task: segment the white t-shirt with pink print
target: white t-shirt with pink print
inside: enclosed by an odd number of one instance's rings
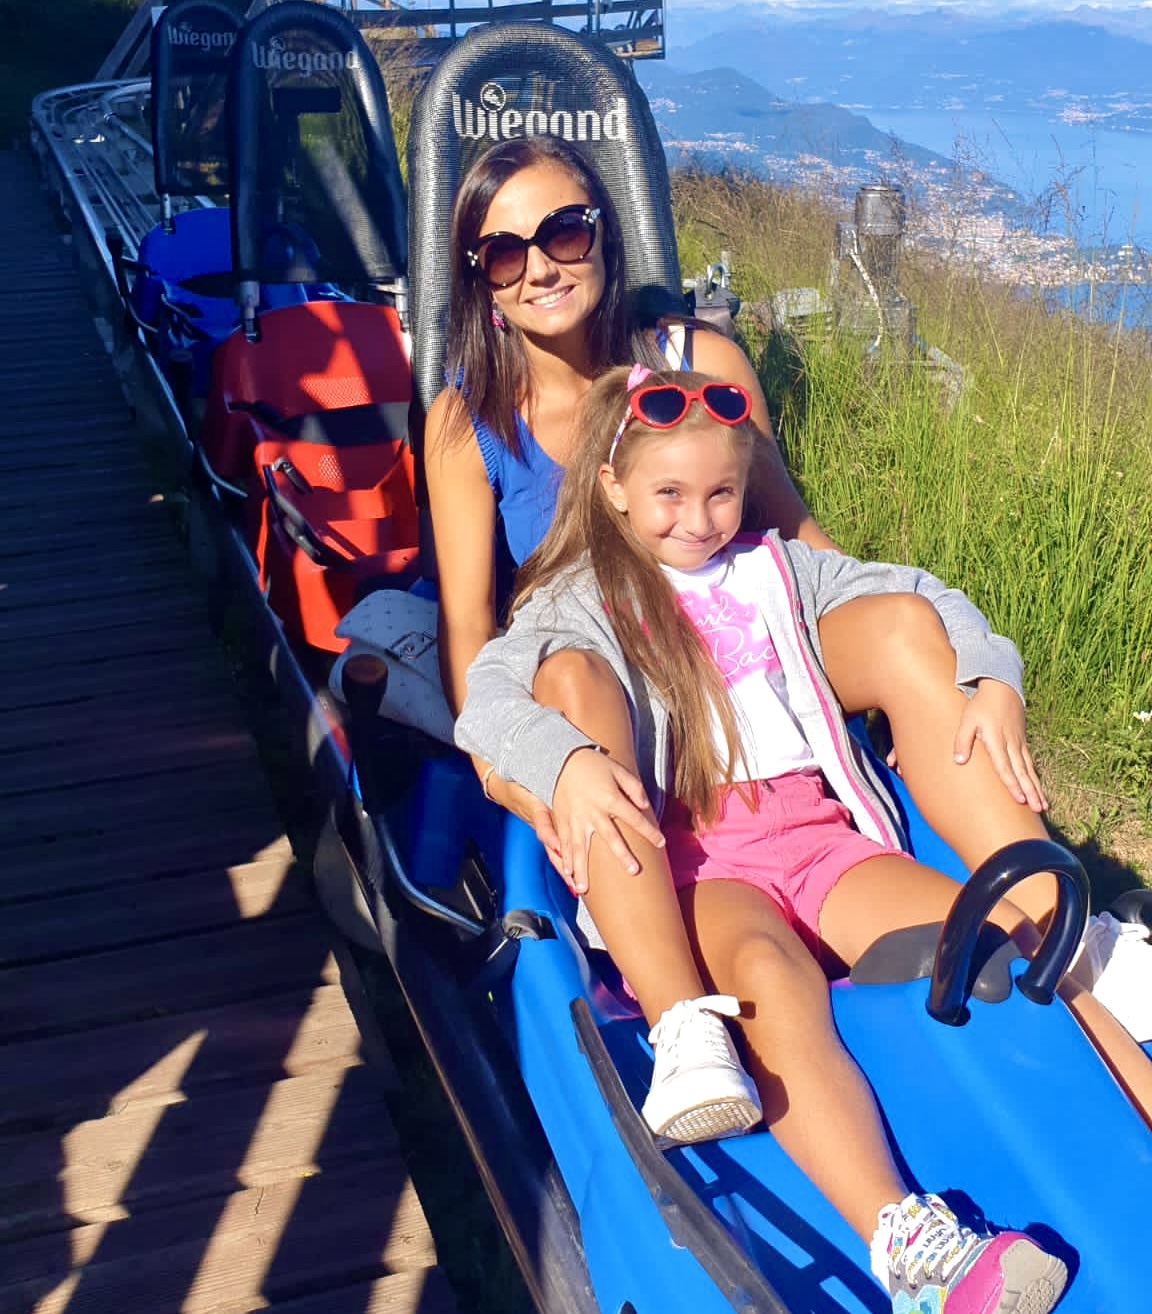
[[[695,571],[684,572],[663,566],[682,607],[706,643],[728,686],[739,728],[747,773],[738,761],[735,779],[765,780],[818,765],[790,705],[786,681],[770,630],[752,591],[746,587],[742,589],[729,552],[724,549]],[[721,753],[725,752],[717,721],[716,731]]]

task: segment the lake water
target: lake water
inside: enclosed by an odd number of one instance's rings
[[[1039,114],[897,110],[871,110],[866,115],[876,127],[941,154],[983,168],[1019,192],[1028,203],[1046,194],[1053,195],[1050,230],[1073,237],[1081,247],[1118,246],[1130,242],[1152,249],[1152,131],[1125,131],[1095,123],[1068,123]]]

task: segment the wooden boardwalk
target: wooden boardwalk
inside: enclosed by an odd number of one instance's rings
[[[283,1314],[445,1314],[454,1307],[388,1117],[385,1096],[396,1078],[367,1010],[348,1011],[359,983],[345,970],[276,817],[234,689],[187,575],[186,560],[137,444],[129,410],[82,301],[70,260],[28,160],[0,152],[5,221],[0,258],[0,1314],[232,1314],[269,1308]]]

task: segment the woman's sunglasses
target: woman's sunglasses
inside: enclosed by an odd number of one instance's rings
[[[575,204],[557,209],[544,217],[531,237],[527,238],[508,232],[497,232],[484,236],[465,255],[491,289],[500,290],[519,282],[525,276],[529,248],[535,245],[552,261],[558,264],[574,264],[586,258],[594,245],[597,221],[601,213],[599,208]]]
[[[672,429],[685,418],[692,402],[698,401],[708,415],[721,424],[732,427],[748,419],[751,409],[751,396],[743,386],[727,383],[706,383],[698,390],[690,390],[678,384],[657,384],[638,388],[629,395],[628,408],[617,429],[610,447],[607,463],[612,466],[617,448],[629,423],[635,418],[654,430]]]

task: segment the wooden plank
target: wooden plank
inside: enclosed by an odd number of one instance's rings
[[[275,917],[315,910],[311,878],[292,862],[236,866],[224,872],[200,874],[196,879],[174,876],[95,892],[7,906],[0,929],[0,966],[4,967],[107,949],[221,927],[258,917]]]
[[[106,704],[102,708],[107,713],[100,736],[44,743],[35,741],[0,757],[0,796],[26,794],[65,785],[100,782],[216,763],[223,769],[255,767],[259,761],[253,741],[247,730],[237,725],[234,706],[232,717],[186,717],[180,726],[172,715],[158,728],[136,714],[135,709],[119,710]],[[78,730],[92,730],[87,721]]]
[[[93,592],[76,593],[51,600],[43,599],[39,605],[4,608],[0,652],[19,651],[25,641],[32,638],[75,634],[142,622],[161,628],[171,620],[199,617],[205,636],[208,631],[204,602],[191,587],[177,587],[183,581],[173,581],[169,573],[167,589],[163,587],[163,576],[158,576],[154,589],[146,591],[146,601],[140,602],[126,616],[122,610],[109,606],[108,599]]]
[[[243,806],[233,811],[217,810],[209,827],[190,825],[178,827],[141,818],[136,826],[117,833],[62,838],[50,845],[32,846],[17,856],[6,854],[0,900],[52,896],[90,889],[112,888],[116,884],[170,874],[195,874],[289,850],[288,841],[267,807],[253,809]]]
[[[111,781],[77,782],[64,794],[57,790],[30,792],[7,804],[0,813],[0,844],[14,863],[24,859],[27,850],[57,842],[61,837],[122,832],[133,827],[142,813],[153,822],[166,821],[173,829],[190,824],[209,824],[215,808],[231,812],[242,806],[269,807],[267,785],[255,769],[253,760],[224,766],[213,764],[143,773]]]
[[[164,700],[150,698],[136,703],[128,713],[119,699],[91,699],[86,702],[82,714],[67,705],[8,711],[0,719],[0,753],[38,754],[59,746],[62,751],[75,751],[82,745],[102,745],[111,736],[124,734],[128,725],[133,735],[162,735],[181,732],[188,727],[200,726],[206,730],[215,725],[234,723],[240,710],[236,698],[224,689],[202,693],[179,694]]]
[[[115,507],[113,515],[108,507],[84,499],[66,503],[56,503],[38,508],[38,522],[45,532],[55,535],[64,535],[73,531],[86,533],[90,539],[94,530],[113,522],[123,533],[152,523],[165,526],[170,536],[175,537],[176,531],[171,504],[163,500],[136,501]],[[0,551],[4,550],[4,544],[0,544]]]
[[[303,1180],[329,1167],[361,1160],[396,1142],[382,1087],[370,1068],[347,1068],[303,1074],[271,1083],[203,1094],[188,1103],[127,1111],[76,1125],[62,1138],[54,1130],[5,1141],[0,1162],[0,1238],[6,1239],[123,1218],[139,1211],[188,1200],[227,1196],[236,1190]]]
[[[122,416],[93,415],[87,422],[62,422],[58,417],[31,417],[21,425],[13,450],[20,452],[43,445],[68,441],[80,455],[85,445],[84,440],[86,436],[101,445],[108,445],[115,438],[125,451],[130,450],[134,436],[129,422]],[[0,451],[7,451],[11,445],[6,443]],[[5,350],[0,337],[0,351]]]
[[[103,571],[89,578],[81,589],[74,572],[57,572],[37,581],[18,582],[10,587],[0,577],[0,635],[6,632],[8,616],[19,612],[101,600],[109,611],[114,612],[140,607],[144,599],[171,593],[174,585],[174,575],[179,579],[172,565],[146,563],[134,570],[121,568]]]
[[[94,415],[91,427],[63,424],[58,420],[43,426],[22,425],[18,435],[9,435],[0,445],[0,471],[8,481],[51,472],[61,476],[74,476],[89,461],[98,461],[103,468],[139,460],[139,438],[126,430],[122,416],[102,420]],[[75,495],[56,509],[59,516],[71,510],[77,516],[85,510],[83,498]],[[128,507],[97,505],[95,509],[120,516]],[[88,518],[92,519],[92,509],[87,509]]]
[[[91,461],[103,467],[126,462],[140,465],[141,437],[133,431],[131,419],[118,411],[108,412],[102,410],[85,419],[54,414],[38,418],[29,416],[22,419],[16,432],[9,436],[0,448],[3,464],[15,471],[34,473],[47,470],[80,471]]]
[[[67,374],[67,391],[70,396],[92,395],[96,393],[113,392],[124,403],[119,383],[107,357],[102,358],[93,353],[78,353],[73,357],[66,359],[58,357],[56,363],[49,358],[42,359],[36,367],[32,364],[30,351],[24,362],[6,357],[5,366],[7,376],[5,384],[6,405],[10,397],[16,405],[37,405],[41,399],[48,397],[61,384],[51,378],[53,362]]]
[[[143,655],[127,657],[113,663],[90,665],[83,681],[66,681],[55,671],[29,670],[16,679],[0,682],[0,712],[12,709],[69,704],[76,706],[114,698],[136,699],[159,685],[155,663]],[[198,651],[179,656],[169,655],[165,657],[161,697],[171,698],[193,693],[222,691],[228,687],[217,654]]]
[[[13,807],[20,807],[18,799],[48,790],[68,790],[143,776],[213,767],[226,773],[250,772],[255,779],[261,767],[254,741],[244,728],[210,723],[189,727],[182,731],[170,729],[161,736],[145,734],[130,713],[124,717],[119,733],[88,751],[67,751],[63,745],[55,745],[50,753],[38,750],[0,757],[0,799],[11,798]],[[71,798],[60,799],[60,806],[71,811]]]
[[[436,1262],[431,1237],[398,1153],[382,1095],[393,1069],[362,1066],[362,1054],[379,1055],[379,1037],[362,1039],[344,998],[328,936],[312,908],[309,881],[280,834],[233,691],[199,614],[170,507],[160,503],[121,384],[89,322],[67,256],[36,205],[15,205],[1,269],[11,280],[0,299],[0,680],[0,854],[0,1038],[0,1314],[130,1314],[227,1314],[319,1299],[326,1314],[340,1314],[347,1293],[393,1311],[451,1309],[450,1293],[435,1270],[425,1294],[424,1269]],[[0,182],[32,176],[0,160]]]
[[[329,1288],[322,1293],[304,1296],[288,1301],[278,1301],[271,1307],[275,1314],[453,1314],[456,1308],[451,1289],[440,1269],[427,1269],[420,1273],[400,1273],[365,1283]]]
[[[109,387],[90,387],[85,394],[66,391],[46,394],[36,401],[17,402],[0,413],[0,438],[20,437],[28,422],[35,419],[54,419],[61,422],[80,423],[87,414],[106,417],[118,416],[127,431],[131,426],[132,416],[119,390]]]
[[[45,639],[25,639],[18,649],[0,644],[0,674],[19,673],[33,665],[37,670],[58,670],[63,679],[71,669],[118,660],[127,657],[161,656],[170,653],[185,653],[193,645],[204,644],[210,637],[203,616],[180,623],[171,620],[160,626],[150,619],[134,622],[125,616],[121,625],[110,625],[97,631],[80,631],[72,635],[51,635]],[[85,674],[79,669],[74,678],[83,679]]]
[[[337,975],[324,932],[315,914],[256,921],[180,938],[178,953],[171,942],[163,941],[48,963],[0,970],[0,1033],[13,1040],[217,1006],[239,998],[254,998],[299,986],[331,983]]]
[[[5,312],[5,307],[0,303],[0,350],[6,363],[10,358],[14,362],[8,369],[14,372],[37,368],[35,349],[45,340],[39,336],[30,338],[25,324],[22,333],[19,319]],[[104,353],[103,344],[95,333],[90,320],[86,323],[69,314],[70,308],[66,307],[60,311],[59,336],[51,338],[51,350],[66,360],[72,355],[89,357]],[[31,364],[22,363],[29,357],[33,358]]]
[[[378,1149],[367,1163],[334,1167],[302,1182],[284,1182],[238,1192],[225,1200],[209,1199],[155,1209],[128,1219],[79,1227],[68,1236],[72,1273],[61,1262],[58,1237],[37,1237],[5,1247],[0,1314],[21,1314],[34,1307],[38,1314],[107,1314],[111,1311],[181,1310],[182,1314],[223,1314],[263,1308],[269,1303],[369,1275],[418,1270],[436,1262],[434,1245],[413,1190],[394,1154]],[[40,1306],[28,1303],[52,1278],[61,1284]],[[355,1201],[372,1202],[367,1208],[348,1208]]]
[[[65,518],[52,522],[37,514],[30,507],[25,513],[13,512],[5,522],[3,536],[0,540],[0,572],[5,573],[28,557],[49,559],[55,565],[76,568],[75,556],[78,552],[89,553],[94,549],[102,550],[111,535],[132,544],[141,558],[175,545],[176,536],[163,504],[137,503],[128,508],[126,516],[94,517],[85,524]],[[152,511],[147,520],[130,513],[138,508]],[[174,553],[173,560],[180,560]]]
[[[73,543],[68,550],[57,552],[40,550],[38,546],[25,542],[19,555],[12,553],[0,561],[0,577],[16,602],[15,588],[46,578],[69,577],[78,596],[84,592],[84,581],[75,576],[88,573],[78,568],[90,551],[97,550],[101,573],[107,571],[129,573],[145,559],[152,570],[162,565],[167,567],[172,578],[178,580],[187,570],[186,558],[170,533],[158,536],[146,542],[138,542],[127,534],[119,534],[113,521],[102,532],[93,525],[86,549],[82,543]]]
[[[334,1070],[369,1062],[386,1088],[397,1089],[398,1079],[386,1050],[364,1045],[340,984],[294,987],[290,992],[259,999],[244,999],[215,1008],[141,1020],[100,1030],[98,1044],[87,1031],[8,1045],[0,1071],[0,1135],[12,1136],[141,1108],[184,1102],[199,1093],[223,1086],[268,1081],[324,1069]],[[0,1272],[7,1267],[0,1256]]]
[[[18,487],[0,485],[0,512],[32,505],[55,498],[108,500],[113,503],[119,498],[149,497],[159,481],[134,463],[130,465],[110,457],[89,467],[74,465],[64,469],[23,472]],[[0,441],[6,441],[6,428],[0,423]]]

